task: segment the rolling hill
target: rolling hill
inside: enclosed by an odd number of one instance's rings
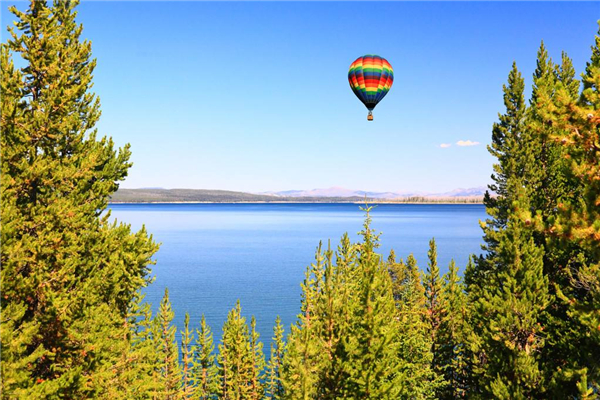
[[[259,193],[251,193],[221,190],[193,189],[174,189],[152,188],[128,189],[123,188],[118,190],[110,199],[111,203],[203,203],[271,202],[275,203],[286,202],[295,203],[299,202],[308,203],[361,203],[366,201],[370,203],[387,202],[410,203],[481,203],[483,195],[476,189],[458,189],[447,194],[435,194],[376,192],[355,191],[341,188],[319,189],[304,191],[290,191]]]

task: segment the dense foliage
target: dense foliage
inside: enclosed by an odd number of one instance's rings
[[[129,226],[110,222],[110,213],[106,212],[109,196],[117,190],[117,182],[124,179],[130,166],[128,146],[115,152],[111,139],[97,139],[94,127],[100,116],[100,102],[90,91],[95,61],[91,59],[91,43],[78,41],[83,27],[75,23],[74,3],[58,2],[52,7],[36,0],[25,13],[11,7],[17,18],[16,29],[10,29],[10,39],[1,46],[1,75],[2,107],[0,144],[2,149],[1,170],[1,265],[2,315],[0,325],[2,373],[2,396],[9,398],[41,398],[53,396],[80,398],[105,395],[122,377],[121,371],[127,367],[125,355],[129,346],[130,328],[128,324],[132,303],[138,291],[149,282],[148,265],[157,247],[144,230],[132,234]],[[14,56],[23,67],[15,67]]]
[[[75,23],[75,2],[32,2],[26,13],[11,8],[19,21],[1,50],[2,86],[1,277],[2,292],[0,325],[2,398],[32,398],[275,399],[360,398],[364,399],[545,398],[591,399],[600,396],[600,33],[596,38],[591,57],[579,83],[570,59],[563,53],[559,64],[551,60],[543,44],[539,49],[530,100],[526,101],[524,80],[515,64],[503,89],[505,109],[493,127],[489,151],[497,160],[485,204],[490,218],[482,223],[485,253],[468,261],[462,278],[454,261],[441,277],[435,240],[431,239],[426,272],[421,272],[413,255],[398,260],[393,251],[386,259],[377,252],[379,235],[373,231],[368,206],[360,242],[354,243],[345,234],[336,248],[318,246],[314,263],[308,267],[302,286],[301,311],[288,336],[277,318],[267,361],[253,317],[248,324],[239,303],[229,313],[218,344],[205,320],[184,322],[177,342],[168,290],[153,317],[139,290],[149,282],[148,267],[157,247],[143,229],[133,234],[128,226],[111,222],[106,203],[130,168],[128,147],[116,152],[110,139],[97,139],[94,127],[100,115],[98,100],[90,91],[94,65],[90,43],[78,41],[83,28]]]

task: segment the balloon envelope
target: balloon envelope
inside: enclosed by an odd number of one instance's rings
[[[369,111],[372,111],[375,107],[386,95],[389,91],[393,83],[393,70],[389,62],[385,59],[376,55],[366,55],[356,59],[350,66],[348,77],[351,88],[355,94],[365,105]]]

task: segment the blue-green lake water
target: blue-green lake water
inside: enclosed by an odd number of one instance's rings
[[[300,286],[307,266],[313,261],[316,248],[320,240],[326,247],[328,239],[335,248],[343,233],[348,231],[351,239],[358,240],[365,214],[354,204],[111,204],[112,216],[120,221],[128,223],[137,231],[143,224],[161,246],[155,257],[157,264],[153,267],[154,283],[143,291],[155,311],[167,286],[175,315],[175,323],[181,329],[185,312],[189,312],[194,327],[199,326],[200,316],[204,314],[213,331],[216,344],[220,338],[222,325],[230,309],[240,300],[243,313],[249,320],[251,315],[255,315],[267,357],[276,315],[280,315],[288,333],[300,307]],[[380,240],[380,251],[386,258],[393,247],[398,257],[404,258],[412,252],[423,270],[427,267],[428,241],[434,236],[438,245],[438,260],[442,274],[446,272],[448,263],[453,258],[462,271],[470,253],[481,254],[482,232],[477,221],[486,219],[484,205],[399,204],[395,205],[377,205],[372,212],[372,228],[382,233]]]

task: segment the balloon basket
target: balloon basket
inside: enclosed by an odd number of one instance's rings
[[[373,116],[371,111],[369,111],[367,118],[368,121],[373,121]]]

